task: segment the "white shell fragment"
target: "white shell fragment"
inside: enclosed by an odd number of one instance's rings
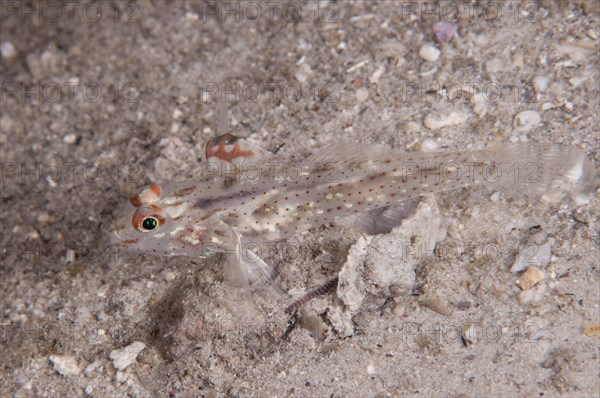
[[[376,369],[374,365],[373,364],[369,364],[367,367],[367,371],[368,375],[374,375],[376,373]]]
[[[369,82],[375,84],[377,84],[379,81],[380,77],[384,74],[385,70],[386,69],[382,66],[381,65],[369,78]]]
[[[519,113],[515,118],[515,122],[514,124],[516,129],[523,132],[532,130],[533,129],[540,125],[541,121],[541,117],[538,112],[532,110],[528,110]]]
[[[458,125],[462,124],[468,120],[469,114],[465,112],[451,111],[453,112],[447,112],[431,113],[426,116],[424,120],[424,124],[427,128],[435,130],[440,129],[444,127]]]
[[[73,357],[66,355],[50,355],[49,358],[53,365],[53,369],[60,374],[64,376],[78,375],[81,370],[77,362]]]
[[[536,304],[540,303],[542,300],[547,287],[545,283],[540,283],[537,287],[524,290],[519,293],[518,298],[519,302],[523,305]]]
[[[548,77],[540,75],[534,77],[532,81],[539,91],[542,92],[546,91],[548,87],[549,81]]]
[[[351,319],[362,307],[383,297],[396,296],[409,296],[415,282],[415,269],[423,260],[424,252],[413,249],[424,247],[433,250],[438,242],[443,241],[447,235],[449,221],[440,213],[434,198],[428,197],[418,205],[414,212],[388,234],[373,236],[369,235],[360,237],[350,250],[347,260],[339,274],[337,296],[343,304],[336,307],[328,316],[333,326],[340,335],[349,336],[355,332]],[[398,242],[413,242],[411,247],[405,246],[398,252]]]
[[[124,370],[129,366],[136,361],[137,355],[147,346],[142,342],[137,341],[122,349],[118,350],[114,350],[110,353],[109,357],[113,360],[114,367],[118,370]]]
[[[358,102],[363,102],[367,99],[369,95],[369,91],[366,88],[362,87],[356,91],[356,98]]]
[[[346,262],[339,275],[339,280],[352,283],[342,283],[340,288],[338,288],[337,295],[344,303],[350,311],[357,311],[366,295],[362,290],[360,284],[360,270],[364,265],[367,254],[367,250],[373,239],[373,236],[361,236],[351,248]]]
[[[466,347],[467,346],[477,343],[477,336],[476,329],[474,324],[470,324],[470,325],[463,329],[462,334],[461,336]]]

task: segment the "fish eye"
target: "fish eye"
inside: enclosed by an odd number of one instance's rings
[[[153,205],[140,207],[135,213],[132,219],[132,224],[138,231],[143,232],[148,232],[152,231],[156,229],[160,226],[165,223],[166,219],[164,212],[159,206]]]
[[[158,226],[159,222],[158,221],[155,217],[148,217],[144,219],[141,226],[143,230],[150,231],[154,229]]]

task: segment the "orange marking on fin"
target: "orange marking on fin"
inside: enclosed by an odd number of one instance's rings
[[[134,193],[130,195],[129,200],[132,205],[136,207],[137,207],[141,206],[142,202],[142,201],[138,193]]]
[[[225,134],[208,141],[205,150],[207,160],[212,157],[214,157],[227,162],[231,162],[235,159],[241,157],[248,157],[253,155],[252,150],[242,150],[240,147],[239,138],[230,134]],[[234,145],[232,150],[228,152],[224,149],[226,145],[233,145]],[[213,150],[213,146],[217,146],[217,150]]]

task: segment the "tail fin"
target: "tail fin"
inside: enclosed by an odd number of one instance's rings
[[[497,166],[497,170],[483,175],[484,183],[492,188],[513,193],[523,194],[534,200],[541,200],[553,203],[560,202],[568,193],[576,204],[583,204],[588,202],[597,185],[596,172],[595,166],[582,151],[574,147],[555,144],[520,143],[499,146],[482,151],[485,159],[489,159]]]

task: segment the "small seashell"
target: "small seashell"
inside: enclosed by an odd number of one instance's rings
[[[423,59],[429,62],[433,62],[437,61],[441,53],[439,49],[438,49],[434,46],[430,44],[425,44],[420,48],[419,52],[419,56]]]

